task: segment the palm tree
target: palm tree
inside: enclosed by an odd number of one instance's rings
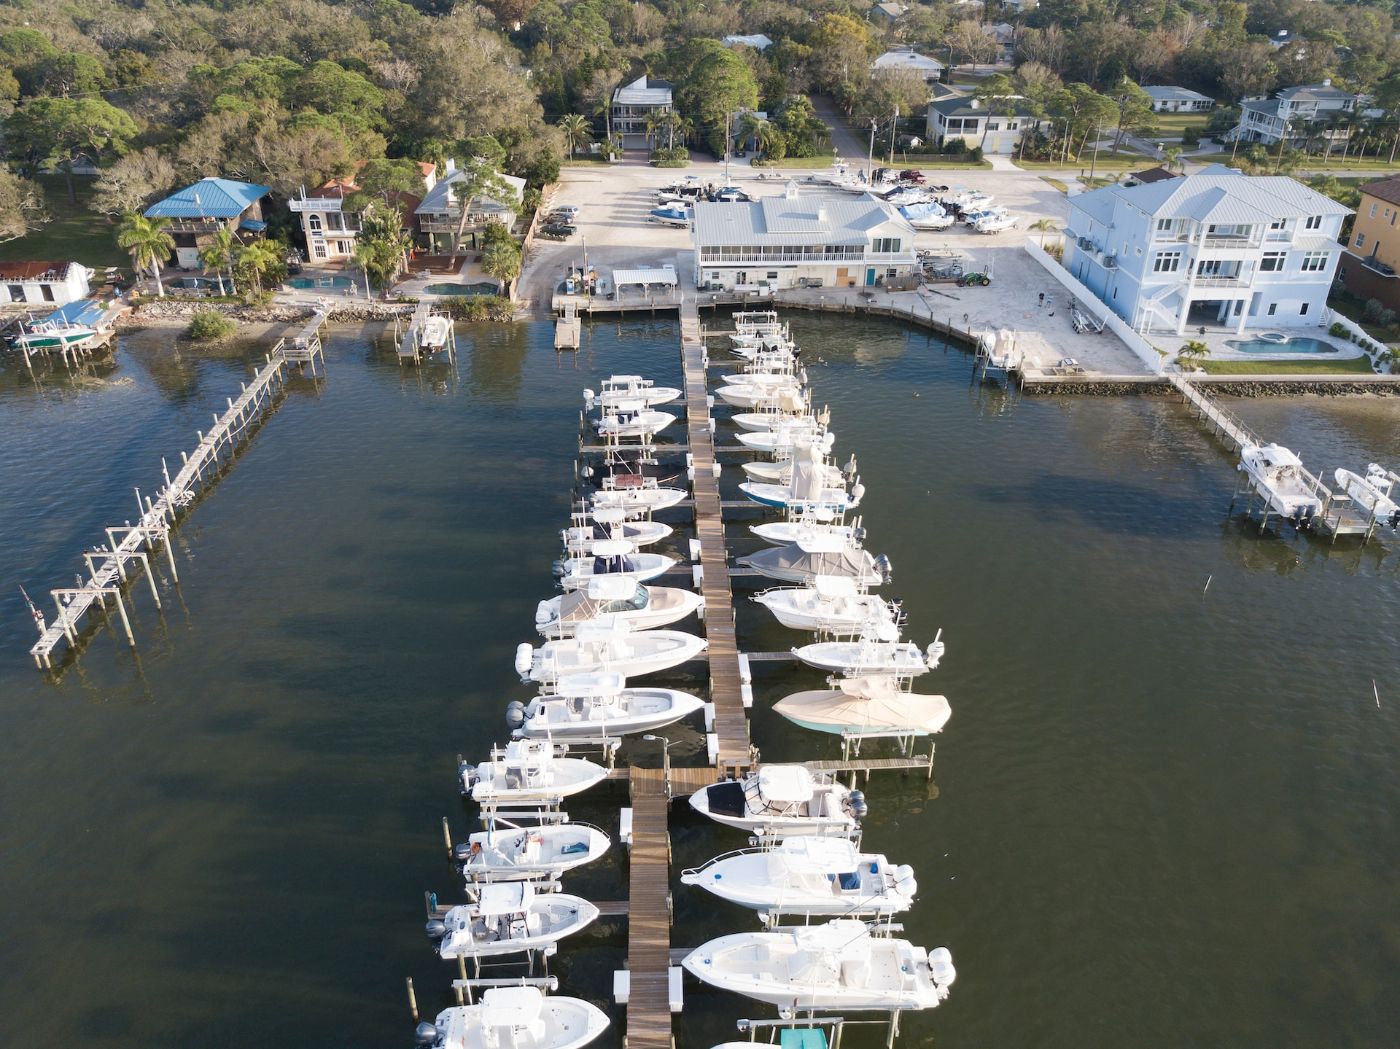
[[[1207,343],[1199,340],[1188,340],[1178,349],[1177,354],[1178,361],[1185,362],[1195,362],[1209,355],[1210,349]]]
[[[511,285],[520,272],[522,261],[519,245],[512,239],[504,238],[494,240],[487,245],[482,255],[482,269],[487,275],[502,281],[505,294],[509,298]]]
[[[163,298],[164,293],[160,275],[160,266],[175,250],[175,240],[167,230],[170,220],[163,218],[148,218],[142,215],[131,213],[123,216],[117,232],[117,244],[131,254],[135,271],[139,275],[143,269],[149,269],[156,283],[158,295]]]
[[[235,270],[243,275],[246,289],[251,296],[263,290],[263,279],[266,274],[274,270],[282,260],[274,244],[260,240],[241,245],[235,250],[233,266]]]
[[[570,113],[561,118],[558,125],[566,140],[571,160],[575,155],[577,148],[591,141],[591,125],[586,117],[577,113]]]
[[[1163,150],[1163,155],[1166,169],[1169,171],[1175,170],[1180,164],[1182,149],[1180,146],[1170,146]]]
[[[1049,232],[1056,231],[1058,227],[1054,220],[1047,218],[1041,218],[1031,225],[1029,228],[1040,233],[1040,247],[1044,251],[1045,241],[1045,235]]]
[[[218,280],[220,296],[226,295],[223,276],[223,268],[230,265],[237,242],[229,230],[221,228],[212,237],[209,243],[198,250],[199,260],[207,270],[213,269]]]
[[[360,269],[364,280],[365,292],[367,301],[371,298],[370,271],[376,266],[377,245],[363,238],[357,238],[352,256],[356,267]]]

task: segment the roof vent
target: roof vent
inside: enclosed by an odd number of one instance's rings
[[[816,216],[818,222],[826,222],[828,217],[826,207],[823,205],[819,205],[817,211]]]
[[[791,179],[786,183],[784,190],[784,198],[787,200],[796,200],[799,194],[797,184],[795,180]]]

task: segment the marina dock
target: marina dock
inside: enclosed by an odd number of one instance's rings
[[[182,464],[173,477],[162,459],[164,484],[154,500],[136,491],[138,514],[136,522],[106,528],[107,546],[83,553],[89,576],[72,587],[51,589],[57,615],[50,623],[38,608],[31,608],[40,637],[29,651],[39,669],[51,669],[55,652],[65,641],[72,652],[78,650],[87,614],[96,607],[107,608],[107,598],[113,599],[129,645],[136,647],[122,592],[138,569],[145,571],[156,607],[162,603],[149,560],[160,544],[165,546],[171,577],[179,580],[174,556],[168,540],[170,528],[204,491],[208,490],[283,394],[289,365],[308,366],[315,375],[318,360],[324,362],[320,332],[326,316],[318,311],[293,338],[279,340],[251,381],[241,386],[239,397],[227,399],[227,410],[214,418],[211,430],[197,433],[198,442],[191,453],[181,453]]]

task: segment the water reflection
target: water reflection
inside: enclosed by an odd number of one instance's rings
[[[531,347],[532,336],[538,337],[543,326],[521,322],[506,324],[459,325],[459,333],[465,334],[470,341],[467,369],[470,387],[473,395],[489,402],[504,405],[518,402],[523,380],[523,368]],[[463,340],[459,339],[459,353]]]

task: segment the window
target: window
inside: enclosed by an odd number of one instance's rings
[[[895,253],[900,250],[901,242],[899,238],[875,238],[872,242],[872,247],[871,249],[873,253]]]
[[[1309,308],[1309,303],[1305,302],[1301,304],[1299,311],[1300,315],[1307,315]]]
[[[1286,253],[1282,252],[1265,252],[1262,257],[1259,268],[1263,272],[1275,272],[1282,271],[1285,265]]]
[[[1364,247],[1365,239],[1365,235],[1361,233],[1358,233],[1355,239],[1355,246],[1358,248]]]
[[[41,297],[44,301],[51,302],[56,300],[52,286],[46,284],[40,286]]]
[[[1276,313],[1277,303],[1270,303],[1267,309],[1267,316],[1274,316]]]
[[[986,129],[990,132],[1001,130],[1000,121],[989,121]]]
[[[314,257],[324,259],[327,255],[327,251],[325,241],[318,241],[313,242],[312,247]]]
[[[1174,273],[1178,271],[1182,257],[1182,252],[1178,251],[1160,253],[1153,259],[1153,273]]]
[[[1171,231],[1173,223],[1172,218],[1160,218],[1156,220],[1156,228],[1157,232],[1165,233]]]
[[[10,302],[24,302],[26,299],[23,285],[14,284],[7,287],[8,294]]]
[[[311,232],[316,233],[322,232],[323,226],[322,217],[318,214],[313,213],[308,216],[308,227]]]
[[[771,280],[777,280],[779,275],[777,271],[770,271],[766,273],[766,279]]]
[[[1320,272],[1325,270],[1329,257],[1329,253],[1325,251],[1311,251],[1304,254],[1301,266],[1302,272]]]
[[[1321,228],[1322,224],[1322,216],[1318,215],[1308,217],[1305,222],[1305,229],[1310,230],[1316,230]]]
[[[1269,230],[1281,230],[1285,228],[1285,220],[1279,219],[1281,220],[1275,220],[1270,223]]]
[[[1377,210],[1378,205],[1372,204],[1370,208],[1368,217],[1373,218],[1376,216]]]

